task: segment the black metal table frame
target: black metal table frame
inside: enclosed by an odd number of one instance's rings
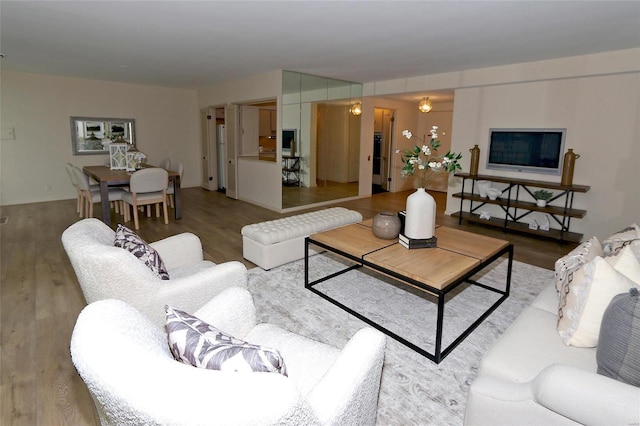
[[[500,305],[508,298],[510,291],[513,256],[513,245],[509,244],[491,257],[474,268],[450,285],[443,289],[437,289],[365,260],[349,254],[306,236],[305,241],[305,287],[323,298],[373,327],[434,362],[439,363],[454,349]],[[431,353],[377,323],[318,290],[314,286],[335,277],[364,266],[392,277],[399,281],[422,289],[436,296],[438,305],[436,328],[435,353]],[[465,282],[494,292],[503,295],[490,307],[446,348],[442,348],[443,325],[445,298],[446,294]],[[309,247],[310,243],[348,259],[356,264],[309,283]],[[506,279],[506,286],[504,291],[495,288],[470,279],[474,275],[505,255],[508,254],[508,267]]]

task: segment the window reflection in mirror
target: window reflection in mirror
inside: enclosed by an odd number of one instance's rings
[[[296,155],[300,157],[300,183],[291,185],[283,179],[282,202],[283,209],[338,199],[358,196],[360,137],[360,117],[350,113],[353,104],[362,100],[362,84],[343,81],[284,70],[282,83],[283,91],[283,107],[282,128],[296,131]]]
[[[135,145],[135,119],[115,118],[83,117],[70,117],[72,149],[74,155],[82,155],[105,154],[109,154],[109,145],[114,142],[123,142]]]

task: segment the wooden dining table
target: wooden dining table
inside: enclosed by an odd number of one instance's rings
[[[100,183],[100,190],[102,214],[102,219],[105,224],[111,226],[109,195],[109,187],[116,187],[125,186],[129,184],[132,172],[128,172],[125,170],[112,170],[107,166],[83,166],[83,172],[91,178]],[[181,219],[182,215],[180,185],[180,176],[178,172],[168,170],[169,181],[173,183],[174,187],[174,191],[175,219]],[[153,167],[155,166],[145,165],[142,167]]]

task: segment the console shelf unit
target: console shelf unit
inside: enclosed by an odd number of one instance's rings
[[[460,210],[451,216],[459,218],[459,225],[463,220],[501,228],[505,231],[514,231],[532,234],[548,238],[577,243],[582,240],[583,235],[570,231],[570,223],[572,218],[583,218],[586,214],[586,210],[573,209],[574,193],[586,193],[591,187],[582,185],[563,185],[559,183],[488,175],[477,175],[473,176],[468,173],[456,173],[455,176],[463,179],[462,192],[452,194],[453,198],[460,198]],[[530,229],[529,224],[520,220],[534,211],[549,214],[552,226],[554,221],[560,228],[552,228],[547,231]],[[506,184],[506,188],[501,189],[502,193],[496,200],[491,200],[474,193],[476,182],[482,180]],[[480,215],[475,212],[484,205],[498,205],[505,213],[505,218],[480,219]],[[533,193],[536,189],[547,189],[556,191],[552,199],[548,201],[547,206],[539,208],[535,201],[525,201],[529,199],[534,200]],[[467,180],[471,181],[470,193],[465,191]],[[464,209],[464,201],[468,201],[468,209]],[[553,201],[556,205],[550,205]]]
[[[301,157],[299,156],[282,155],[282,177],[284,185],[291,185],[300,186],[301,184],[300,174],[301,170],[301,163],[300,165]]]

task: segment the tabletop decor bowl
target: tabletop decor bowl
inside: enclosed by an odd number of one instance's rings
[[[400,219],[396,214],[389,212],[381,212],[374,217],[372,227],[373,234],[377,237],[383,239],[394,239],[398,237],[401,227],[401,223]]]

